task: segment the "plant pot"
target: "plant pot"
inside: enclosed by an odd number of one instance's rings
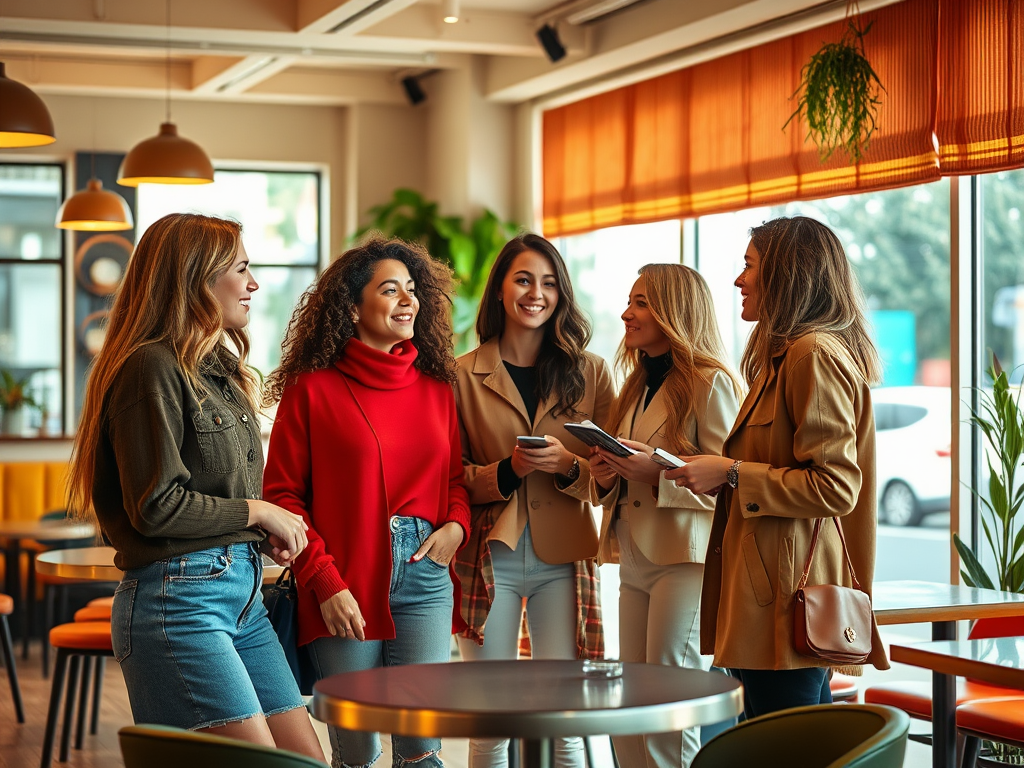
[[[12,435],[22,435],[24,427],[24,408],[20,408],[4,410],[2,418],[2,424],[0,424],[3,434]]]

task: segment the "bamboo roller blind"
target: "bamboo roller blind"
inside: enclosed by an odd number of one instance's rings
[[[801,68],[823,42],[839,40],[847,22],[831,24],[545,112],[543,122],[543,193],[544,233],[551,237],[611,226],[701,215],[801,199],[809,199],[922,183],[950,174],[1024,166],[1024,72],[1024,0],[907,0],[864,15],[864,23],[875,22],[864,43],[867,55],[885,87],[878,128],[861,163],[851,166],[842,150],[823,164],[813,143],[805,143],[806,127],[796,119],[784,133],[781,128],[796,105],[790,98],[799,84]]]

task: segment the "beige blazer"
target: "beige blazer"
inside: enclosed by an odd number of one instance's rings
[[[623,490],[621,481],[601,497],[595,482],[593,489],[597,502],[603,506],[599,562],[618,562],[619,550],[613,520],[617,505],[627,505],[630,534],[641,553],[654,564],[703,563],[710,533],[715,500],[710,496],[696,495],[666,479],[663,472],[658,486],[629,481]],[[738,397],[729,376],[716,372],[710,387],[700,381],[694,393],[697,405],[686,426],[686,436],[700,454],[721,454],[724,442],[738,412]],[[662,387],[654,396],[646,409],[641,411],[639,402],[615,428],[615,435],[674,452],[679,448],[668,444],[664,429],[670,416]]]
[[[497,339],[493,339],[458,359],[458,375],[455,391],[461,435],[466,484],[472,507],[471,538],[466,547],[482,549],[489,540],[500,540],[514,550],[528,520],[537,557],[549,564],[562,564],[596,557],[599,537],[590,504],[589,448],[565,430],[563,423],[589,419],[600,425],[607,420],[614,393],[612,378],[604,359],[585,352],[586,393],[575,414],[551,414],[557,398],[551,397],[538,405],[535,419],[531,424],[521,397],[501,360]],[[580,476],[569,487],[559,488],[553,474],[535,472],[525,477],[518,490],[508,498],[502,497],[497,484],[497,463],[511,454],[518,435],[546,435],[557,437],[567,449],[580,456]]]
[[[844,567],[839,537],[829,517],[840,517],[853,564],[862,587],[870,593],[874,571],[876,516],[875,479],[875,429],[869,388],[839,340],[826,333],[811,333],[794,341],[772,361],[770,369],[750,390],[724,449],[724,455],[740,460],[738,489],[726,489],[718,495],[705,570],[701,608],[701,653],[714,655],[717,666],[750,669],[787,669],[829,665],[796,652],[793,639],[794,593],[806,562],[814,520],[825,519],[807,584],[851,585],[850,573]],[[881,670],[889,667],[877,630],[874,626],[869,662]]]

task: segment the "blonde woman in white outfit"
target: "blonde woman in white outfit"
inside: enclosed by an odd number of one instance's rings
[[[727,366],[709,289],[699,273],[679,264],[653,264],[642,267],[622,317],[626,330],[617,361],[627,378],[613,406],[609,423],[617,436],[639,453],[624,459],[596,448],[590,460],[594,497],[604,507],[599,560],[620,563],[620,655],[623,660],[707,669],[711,660],[699,654],[699,607],[704,561],[714,509],[714,498],[677,487],[650,457],[657,446],[676,455],[719,454],[738,411],[740,385]],[[699,747],[698,728],[681,732],[613,738],[616,754],[622,768],[675,768],[688,766]]]

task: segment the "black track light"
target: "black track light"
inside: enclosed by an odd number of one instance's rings
[[[566,50],[560,39],[556,28],[549,23],[541,27],[536,34],[538,40],[544,49],[550,61],[554,63],[562,59],[566,54]]]
[[[400,80],[403,86],[410,104],[414,106],[419,104],[426,100],[426,95],[419,83],[417,77],[409,76]]]

